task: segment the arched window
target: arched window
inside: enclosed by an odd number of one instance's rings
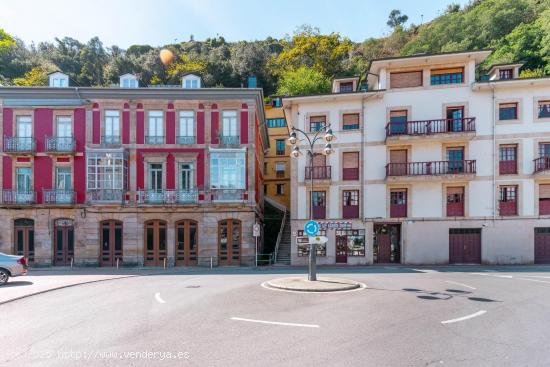
[[[100,241],[101,246],[100,253],[100,266],[116,266],[118,259],[118,264],[122,266],[123,254],[123,222],[116,220],[105,220],[100,223]]]
[[[220,265],[239,265],[241,256],[241,221],[234,219],[226,219],[228,220],[223,220],[218,223],[218,240],[219,246],[218,253]]]
[[[25,218],[21,218],[14,221],[14,254],[25,257],[29,262],[34,262],[34,220]]]
[[[165,221],[159,220],[152,220],[145,222],[144,257],[144,265],[149,266],[159,266],[163,265],[165,260],[167,257],[167,225]]]
[[[176,223],[176,236],[175,259],[175,266],[186,266],[197,265],[198,261],[198,223],[193,220],[181,220]]]

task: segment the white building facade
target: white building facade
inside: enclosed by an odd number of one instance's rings
[[[332,95],[284,98],[284,107],[290,125],[308,132],[314,131],[322,122],[330,123],[337,140],[333,142],[333,154],[326,156],[316,155],[312,169],[306,155],[292,161],[291,221],[292,225],[292,264],[303,265],[307,263],[307,247],[301,230],[308,219],[311,202],[313,216],[327,227],[328,244],[317,251],[319,264],[365,264],[380,263],[435,264],[462,263],[513,264],[550,263],[550,78],[517,79],[520,64],[494,65],[488,77],[475,77],[478,67],[491,51],[476,51],[374,60],[370,66],[366,91],[348,92],[349,88],[334,86]],[[309,186],[310,174],[314,179],[313,194]]]

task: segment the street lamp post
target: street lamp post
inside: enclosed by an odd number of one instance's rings
[[[307,149],[307,154],[309,158],[309,167],[310,173],[309,178],[310,182],[310,198],[309,219],[313,221],[313,194],[314,172],[314,146],[317,141],[324,139],[326,142],[323,152],[324,155],[330,155],[332,151],[331,141],[335,139],[329,124],[326,124],[318,128],[312,138],[302,130],[295,127],[292,127],[289,139],[288,140],[293,147],[291,153],[292,157],[297,158],[302,154],[299,147],[296,145],[298,141],[297,133],[299,133],[305,138],[299,141],[307,142],[309,149]],[[310,242],[309,257],[308,281],[317,281],[316,260],[316,244]],[[321,132],[325,132],[325,136],[321,137]]]

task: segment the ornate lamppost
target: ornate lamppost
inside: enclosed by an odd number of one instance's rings
[[[312,137],[302,130],[295,127],[292,127],[290,135],[288,139],[289,143],[293,146],[291,153],[291,157],[298,158],[302,153],[297,144],[298,141],[306,143],[309,147],[306,152],[309,158],[309,162],[310,198],[309,219],[313,221],[313,194],[314,172],[314,147],[315,143],[322,139],[326,142],[322,153],[327,156],[333,152],[331,142],[336,139],[329,124],[325,124],[317,129]],[[317,245],[310,240],[309,258],[308,281],[317,281],[316,260],[316,255]],[[299,140],[297,134],[299,133],[305,138]],[[321,136],[324,131],[324,136]]]

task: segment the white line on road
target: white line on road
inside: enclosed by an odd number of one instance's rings
[[[276,325],[288,326],[301,327],[314,328],[318,328],[321,326],[317,325],[311,324],[289,323],[285,322],[268,321],[262,320],[250,319],[235,317],[231,317],[231,320],[239,321],[243,321],[257,323],[269,324]]]
[[[527,275],[523,275],[523,277],[530,278],[539,278],[550,279],[550,276],[537,276]]]
[[[166,303],[161,297],[159,292],[155,293],[155,298],[158,303],[162,304]]]
[[[486,313],[488,311],[482,310],[481,310],[477,312],[466,316],[454,319],[449,320],[441,321],[442,324],[446,324],[458,322],[470,319],[475,317],[480,316]]]
[[[462,283],[451,281],[445,281],[448,283],[457,285],[467,288],[474,290],[476,290],[476,288]]]
[[[423,273],[434,273],[438,272],[436,270],[428,269],[418,269],[410,268],[414,271],[420,272]]]
[[[543,283],[550,284],[550,281],[539,280],[537,279],[521,278],[516,278],[518,279],[530,281]]]

